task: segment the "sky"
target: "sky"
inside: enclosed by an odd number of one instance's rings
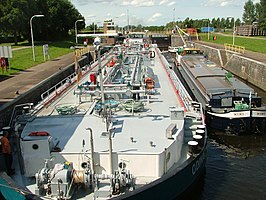
[[[234,17],[242,20],[244,5],[247,0],[71,0],[72,3],[84,17],[86,21],[86,26],[94,22],[101,26],[104,20],[111,19],[119,26],[126,26],[128,23],[127,16],[129,16],[129,24],[132,25],[153,26],[153,25],[157,26],[164,25],[169,22],[173,21],[182,21],[188,17],[191,19],[205,19]],[[253,0],[254,4],[260,1],[258,0]]]

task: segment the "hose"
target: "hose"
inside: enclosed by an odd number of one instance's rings
[[[70,115],[75,114],[77,110],[76,106],[72,105],[66,105],[62,106],[56,107],[56,111],[61,115]]]
[[[135,112],[139,112],[143,111],[144,107],[144,103],[139,101],[135,101],[132,99],[128,99],[130,100],[125,101],[122,105],[126,111],[130,112],[134,111]]]

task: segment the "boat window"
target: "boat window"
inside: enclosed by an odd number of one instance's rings
[[[33,144],[32,147],[35,151],[36,150],[40,147],[36,144]]]
[[[231,107],[232,105],[232,98],[231,97],[229,98],[223,98],[221,102],[221,106],[224,107]]]

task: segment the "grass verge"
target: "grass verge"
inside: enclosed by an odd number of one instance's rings
[[[9,59],[9,62],[10,66],[8,72],[5,71],[3,74],[1,71],[1,75],[8,76],[12,74],[19,72],[17,71],[22,71],[44,62],[43,52],[43,48],[42,44],[36,44],[35,46],[35,50],[36,60],[34,63],[33,58],[32,50],[31,46],[30,46],[25,43],[25,46],[29,46],[28,48],[20,49],[19,49],[12,51],[13,57]],[[48,44],[49,46],[49,50],[50,60],[54,59],[63,55],[73,52],[74,51],[70,49],[70,46],[76,45],[72,42],[68,41],[61,41],[59,42],[53,42]],[[21,45],[17,46],[14,47],[21,47]],[[11,49],[14,49],[13,45]]]
[[[258,52],[266,54],[266,40],[260,39],[254,37],[246,38],[248,37],[243,37],[235,36],[235,45],[242,46],[243,46],[248,50],[256,52]],[[212,43],[221,44],[227,43],[232,44],[233,40],[233,37],[229,35],[227,36],[216,34],[210,34],[210,40],[208,40],[207,34],[200,34],[202,38],[203,41],[212,42]],[[215,40],[213,40],[213,36],[215,35],[218,38]],[[264,37],[259,37],[262,38]]]

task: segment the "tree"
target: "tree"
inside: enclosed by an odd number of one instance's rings
[[[217,28],[221,28],[221,21],[219,17],[218,17],[216,21],[217,27]]]
[[[1,12],[0,18],[0,22],[2,31],[5,35],[9,35],[10,34],[14,36],[14,41],[16,45],[17,43],[17,37],[21,35],[25,35],[29,30],[28,21],[31,14],[31,12],[35,10],[35,1],[33,0],[3,0],[1,4],[0,5],[0,14]]]
[[[0,22],[1,30],[2,34],[9,35],[13,35],[15,43],[17,43],[17,36],[22,36],[26,39],[30,40],[30,18],[34,15],[38,14],[42,14],[45,16],[41,19],[34,19],[32,26],[33,25],[34,36],[36,40],[53,40],[58,39],[64,37],[68,35],[69,30],[74,29],[74,24],[77,19],[84,19],[77,9],[73,6],[69,0],[1,0],[0,9]],[[77,28],[83,28],[86,24],[81,22],[77,24]]]
[[[38,24],[38,30],[40,30],[39,37],[40,35],[40,39],[53,40],[59,39],[68,35],[68,31],[75,28],[74,26],[77,19],[84,19],[75,7],[67,0],[37,0],[38,4],[39,12],[45,15],[43,23]],[[80,22],[76,24],[78,29],[86,27],[84,22]]]
[[[220,28],[224,28],[229,25],[227,25],[227,20],[226,22],[225,18],[221,18],[220,24]]]
[[[258,12],[259,20],[258,18],[259,25],[261,29],[266,31],[266,0],[260,0],[260,5],[257,11],[256,9],[256,12]]]
[[[249,0],[245,3],[244,8],[244,12],[242,17],[245,24],[250,25],[255,21],[256,21],[255,14],[255,7],[252,0]]]
[[[235,26],[240,26],[241,25],[241,21],[238,17],[235,22]]]

